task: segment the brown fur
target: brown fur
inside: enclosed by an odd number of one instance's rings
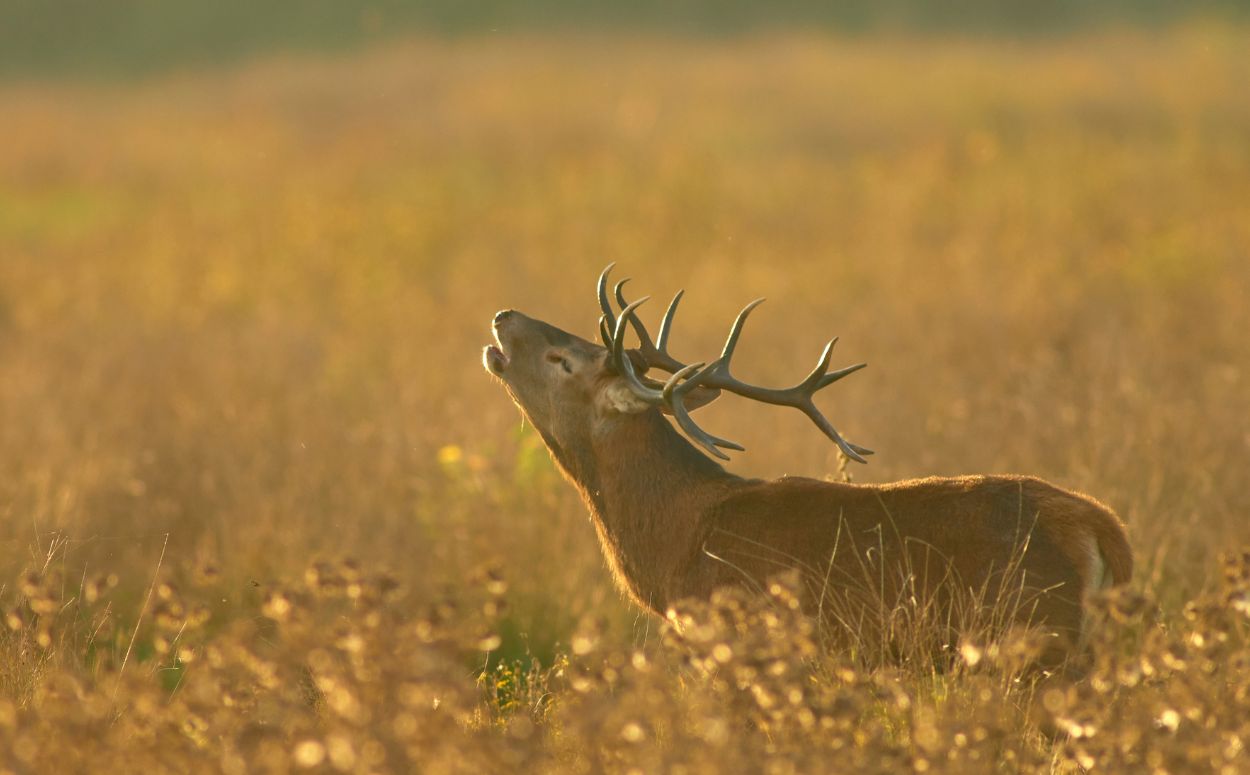
[[[807,603],[815,610],[828,594],[874,597],[885,603],[918,596],[951,605],[961,594],[989,608],[1011,594],[1015,620],[1044,625],[1075,644],[1081,633],[1084,595],[1102,582],[1104,566],[1116,585],[1131,576],[1132,558],[1119,517],[1093,499],[1027,476],[972,476],[918,479],[881,485],[844,484],[794,477],[765,481],[739,478],[694,449],[653,407],[633,406],[618,394],[619,379],[606,369],[604,349],[539,321],[512,312],[496,323],[502,358],[487,352],[487,368],[502,378],[515,401],[545,439],[561,469],[582,494],[593,519],[608,565],[621,588],[638,604],[661,615],[675,601],[688,597],[706,598],[722,585],[760,587],[777,573],[797,567],[812,587]]]

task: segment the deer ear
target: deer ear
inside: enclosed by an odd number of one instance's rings
[[[693,411],[711,403],[719,397],[721,393],[720,389],[703,387],[696,387],[684,395],[683,407],[688,411]],[[666,407],[660,407],[665,414],[671,415],[673,413]]]
[[[635,414],[643,412],[651,406],[636,395],[620,377],[609,380],[600,393],[600,405],[608,411],[625,414]]]

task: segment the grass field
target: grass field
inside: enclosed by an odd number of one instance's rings
[[[245,770],[650,772],[983,771],[1249,769],[1241,747],[1250,734],[1249,565],[1219,558],[1250,542],[1250,64],[1245,30],[1190,25],[1162,33],[1104,33],[1028,43],[934,37],[848,40],[793,34],[710,41],[534,35],[415,41],[341,59],[279,59],[128,84],[8,84],[0,100],[0,576],[8,627],[0,637],[0,762],[16,772]],[[838,428],[879,454],[851,471],[858,482],[971,472],[1028,472],[1097,496],[1125,516],[1139,564],[1133,592],[1106,601],[1093,678],[1077,686],[1038,686],[1020,678],[1012,648],[967,644],[961,665],[943,674],[924,664],[880,666],[829,653],[785,605],[726,601],[691,614],[706,625],[679,635],[631,609],[612,587],[584,509],[478,360],[494,310],[512,306],[591,338],[598,318],[592,282],[608,261],[658,299],[688,289],[673,345],[680,354],[712,354],[741,303],[767,295],[739,349],[740,376],[779,384],[806,374],[826,338],[840,334],[839,361],[871,363],[821,402]],[[728,398],[703,411],[702,425],[746,444],[731,468],[746,475],[839,475],[836,451],[801,415]]]

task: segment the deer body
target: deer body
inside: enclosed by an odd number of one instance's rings
[[[974,590],[984,588],[991,575],[1015,563],[1031,589],[1054,591],[1028,612],[1039,620],[1076,634],[1080,627],[1082,597],[1086,591],[1129,580],[1132,560],[1117,518],[1103,504],[1028,476],[973,476],[909,480],[882,485],[848,484],[792,476],[766,482],[733,476],[676,434],[656,409],[643,423],[608,437],[600,454],[581,469],[596,471],[597,491],[574,479],[585,498],[609,564],[619,585],[638,604],[661,616],[669,605],[685,597],[707,598],[718,586],[743,585],[762,589],[768,578],[789,568],[799,569],[809,584],[863,585],[866,568],[883,562],[909,568],[919,585],[934,593],[940,585],[955,583]],[[668,464],[619,465],[620,450],[661,451]],[[887,573],[886,584],[899,586],[903,579]]]
[[[1081,634],[1084,597],[1090,590],[1129,579],[1133,562],[1120,519],[1102,503],[1028,476],[977,476],[920,479],[881,485],[848,484],[793,477],[767,481],[736,477],[677,433],[661,411],[673,414],[687,434],[713,455],[738,446],[695,427],[686,412],[714,399],[723,390],[799,407],[854,460],[870,451],[845,441],[810,403],[810,393],[858,367],[826,375],[831,344],[816,371],[797,388],[779,392],[745,385],[729,376],[728,362],[746,313],[739,317],[722,358],[710,365],[687,366],[668,357],[665,347],[672,306],[655,347],[617,288],[622,314],[603,329],[604,348],[514,311],[499,312],[494,322],[498,346],[487,347],[484,360],[543,438],[562,471],[584,496],[609,566],[620,587],[640,606],[659,614],[684,597],[708,598],[721,585],[762,588],[771,576],[796,568],[808,589],[804,602],[816,612],[828,597],[874,599],[881,606],[918,598],[949,606],[958,595],[989,608],[1012,595],[1014,618],[1045,627],[1074,643]],[[653,364],[674,373],[663,386],[637,377]],[[635,326],[643,345],[638,352],[622,350],[626,322]],[[601,304],[610,312],[600,281]]]

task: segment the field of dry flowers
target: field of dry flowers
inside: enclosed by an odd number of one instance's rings
[[[278,60],[130,83],[13,83],[0,88],[0,598],[0,771],[703,772],[1247,771],[1250,714],[1250,538],[1250,106],[1246,31],[1190,27],[1018,43],[931,38],[846,40],[798,35],[720,40],[509,37],[417,42],[339,60]],[[592,281],[609,260],[634,277],[635,294],[688,290],[674,345],[680,353],[712,353],[741,303],[767,295],[740,347],[741,377],[779,383],[805,373],[826,338],[839,333],[841,359],[872,364],[822,401],[835,425],[879,454],[849,472],[860,482],[965,472],[1029,472],[1096,495],[1124,515],[1139,562],[1133,589],[1099,602],[1092,674],[1076,685],[1021,676],[1030,643],[966,641],[945,666],[829,651],[793,607],[793,584],[781,578],[764,600],[731,595],[674,612],[683,629],[639,616],[613,590],[582,506],[478,360],[494,310],[513,306],[590,337],[597,318]],[[706,424],[748,446],[731,467],[745,475],[839,475],[835,450],[799,415],[728,398],[705,410]]]

